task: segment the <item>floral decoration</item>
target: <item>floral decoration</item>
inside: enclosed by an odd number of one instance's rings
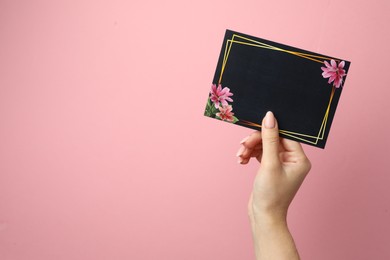
[[[230,105],[226,105],[228,106],[220,107],[219,106],[219,111],[220,112],[216,113],[217,118],[218,117],[222,120],[230,122],[233,122],[234,120],[234,113],[232,113],[232,106]]]
[[[235,123],[239,120],[235,117],[233,111],[232,113],[233,107],[227,102],[233,102],[232,95],[233,97],[233,93],[231,93],[229,88],[224,87],[220,84],[217,86],[216,84],[212,84],[208,101],[206,106],[205,115],[211,117],[219,119],[228,122]]]
[[[345,63],[346,62],[342,61],[337,64],[336,60],[331,59],[330,62],[324,61],[324,63],[326,67],[321,67],[322,71],[323,71],[322,76],[325,78],[329,78],[328,82],[329,84],[333,82],[333,86],[338,89],[342,84],[344,75],[345,76],[346,76],[346,72],[344,69]]]
[[[217,88],[216,84],[213,84],[211,88],[210,95],[211,95],[210,98],[214,105],[217,109],[221,106],[226,106],[228,105],[227,101],[233,102],[233,100],[229,97],[234,95],[230,92],[230,89],[226,87],[222,88],[221,84],[219,84]]]

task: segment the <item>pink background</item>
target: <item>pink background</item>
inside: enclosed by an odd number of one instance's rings
[[[251,130],[218,122],[202,115],[226,28],[349,60],[352,64],[327,145],[325,150],[304,146],[314,166],[290,210],[290,226],[303,259],[327,260],[332,259],[376,260],[390,259],[390,231],[389,118],[390,2],[386,0],[376,1],[312,1],[178,1],[114,0],[34,1],[0,0],[0,260],[102,259],[187,259],[253,259],[252,241],[247,216],[246,207],[257,163],[245,167],[237,164],[235,156],[239,143]]]

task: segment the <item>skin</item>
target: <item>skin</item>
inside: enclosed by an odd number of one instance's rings
[[[272,112],[268,112],[262,122],[262,132],[256,131],[241,141],[241,146],[237,154],[239,163],[246,164],[253,158],[260,162],[260,166],[254,181],[253,190],[250,197],[248,205],[248,211],[253,237],[256,259],[259,260],[295,260],[300,258],[292,236],[288,229],[287,220],[287,212],[290,204],[309,171],[311,167],[311,163],[306,156],[300,144],[297,142],[282,138],[279,138],[278,124]]]

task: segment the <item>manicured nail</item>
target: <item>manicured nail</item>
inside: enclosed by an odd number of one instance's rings
[[[265,127],[265,128],[269,129],[273,129],[275,126],[275,119],[273,113],[270,111],[269,110],[266,114],[265,119],[265,123],[264,121]]]
[[[249,138],[251,136],[248,136],[246,137],[240,141],[240,144],[242,144],[246,142]]]
[[[242,144],[236,155],[238,157],[242,155],[245,149],[245,148]]]

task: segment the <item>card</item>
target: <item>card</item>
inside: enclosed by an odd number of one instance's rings
[[[272,111],[278,120],[280,136],[303,143],[321,148],[325,147],[329,132],[350,65],[350,61],[300,49],[286,45],[236,32],[227,29],[209,95],[204,115],[213,118],[234,124],[254,129],[261,130],[261,122],[267,111]]]

